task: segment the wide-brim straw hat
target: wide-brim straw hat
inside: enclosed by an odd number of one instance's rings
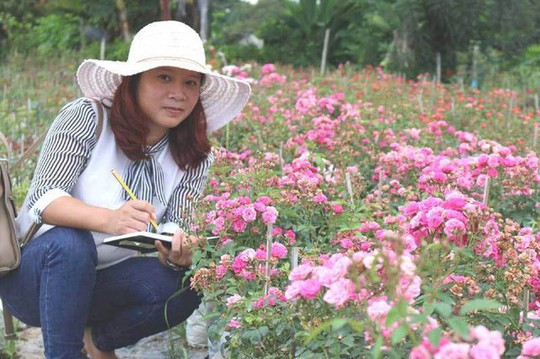
[[[135,35],[131,44],[127,62],[90,59],[84,60],[77,70],[77,79],[84,96],[112,101],[115,92],[121,82],[123,76],[129,76],[137,74],[159,67],[172,67],[195,71],[205,75],[205,81],[201,89],[200,99],[206,115],[208,133],[213,132],[227,124],[243,109],[249,98],[251,90],[247,82],[215,73],[207,66],[203,43],[200,37],[192,28],[185,24],[177,21],[159,21],[147,25]]]

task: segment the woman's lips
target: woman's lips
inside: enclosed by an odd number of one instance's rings
[[[183,111],[183,109],[174,107],[164,107],[165,111],[170,114],[173,115],[180,115]]]

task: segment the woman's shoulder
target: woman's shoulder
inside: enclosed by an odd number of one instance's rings
[[[90,133],[94,131],[97,123],[97,119],[96,110],[92,103],[92,100],[82,97],[69,102],[62,107],[52,125],[51,130],[55,130],[62,131],[62,129],[70,128],[75,130],[77,129],[85,133]]]
[[[73,100],[65,104],[60,111],[60,113],[67,111],[86,111],[86,112],[90,111],[95,113],[96,112],[94,106],[96,100],[85,97],[81,97]]]

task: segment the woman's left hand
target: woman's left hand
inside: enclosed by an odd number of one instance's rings
[[[192,256],[191,249],[198,241],[198,237],[193,235],[188,235],[180,229],[177,229],[172,238],[171,249],[169,249],[162,244],[158,239],[156,242],[156,247],[159,252],[158,257],[161,263],[168,266],[167,262],[183,267],[189,267],[192,263]]]

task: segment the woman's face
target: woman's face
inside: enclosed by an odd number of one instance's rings
[[[150,118],[149,129],[149,134],[147,140],[147,144],[152,145],[156,143],[166,134],[168,130],[175,127],[187,118],[195,106],[199,98],[201,82],[201,74],[197,72],[171,67],[159,67],[145,72],[141,74],[137,90],[138,103],[142,111]]]

